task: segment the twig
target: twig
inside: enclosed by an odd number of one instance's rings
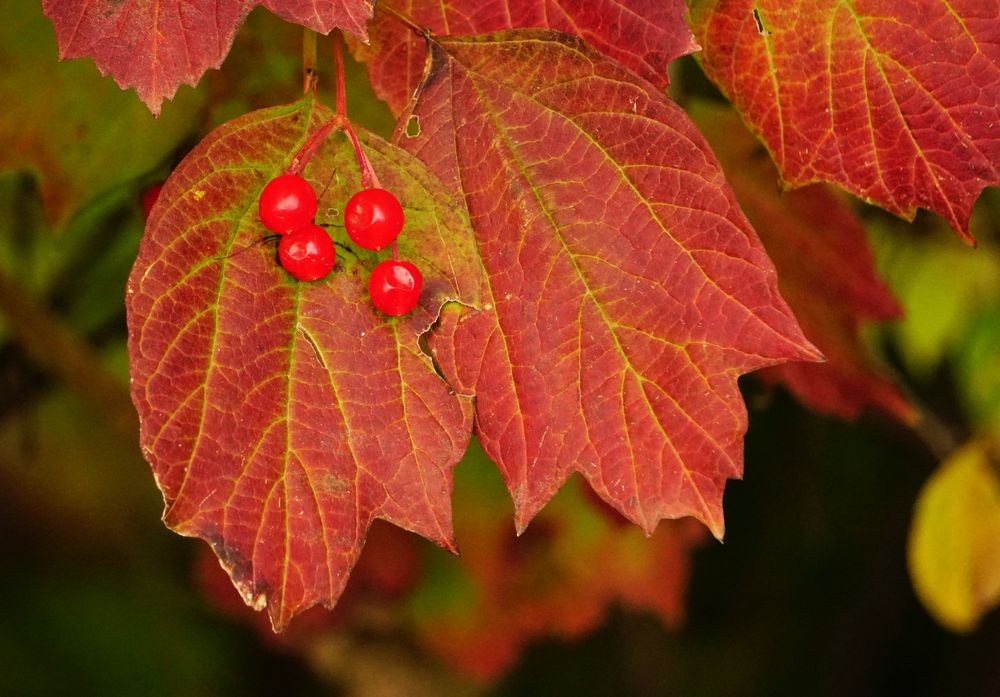
[[[0,312],[13,336],[37,365],[72,389],[87,402],[117,430],[132,440],[137,438],[139,428],[137,415],[129,396],[127,387],[108,373],[91,346],[63,324],[51,311],[26,292],[14,281],[0,271]]]

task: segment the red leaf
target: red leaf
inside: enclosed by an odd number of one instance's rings
[[[684,20],[684,0],[449,0],[395,0],[389,5],[439,35],[470,35],[515,28],[549,28],[574,33],[660,87],[668,85],[667,66],[674,58],[699,50]],[[355,52],[368,63],[370,79],[377,94],[398,114],[403,110],[421,79],[425,67],[427,52],[425,42],[399,21],[385,13],[379,13],[371,24],[371,45],[355,44]]]
[[[709,148],[683,111],[653,86],[573,36],[545,30],[524,30],[467,39],[444,39],[432,44],[432,62],[415,111],[422,133],[405,144],[447,182],[465,193],[489,287],[481,312],[446,312],[431,344],[450,383],[477,397],[476,432],[486,451],[501,469],[514,499],[517,529],[522,530],[574,470],[582,473],[601,497],[650,534],[660,519],[691,515],[705,522],[717,537],[723,534],[721,499],[725,480],[741,475],[746,414],[735,382],[741,373],[788,360],[817,358],[778,292],[773,267],[735,201]]]
[[[505,519],[481,519],[458,523],[463,537],[459,571],[476,590],[473,602],[423,617],[415,630],[420,641],[449,664],[484,681],[494,679],[512,666],[531,642],[551,637],[567,641],[593,631],[604,619],[608,609],[616,604],[656,614],[667,626],[676,627],[684,617],[684,598],[690,572],[691,552],[708,537],[705,528],[690,520],[664,525],[648,540],[635,528],[621,529],[568,508],[544,510],[529,530],[518,539]],[[573,524],[584,527],[586,534],[572,528]]]
[[[342,590],[373,518],[382,518],[453,549],[450,503],[452,468],[464,452],[471,427],[469,402],[452,394],[417,342],[446,299],[477,302],[477,270],[471,264],[468,223],[440,185],[414,158],[374,137],[362,134],[366,151],[381,179],[405,205],[408,223],[399,243],[401,255],[422,267],[426,284],[419,308],[405,318],[389,319],[375,311],[367,297],[367,276],[378,256],[350,246],[345,232],[337,228],[339,266],[323,282],[297,283],[277,265],[274,242],[256,218],[256,201],[263,184],[282,170],[310,132],[333,114],[308,98],[296,104],[254,112],[218,128],[189,155],[168,180],[153,211],[127,290],[133,398],[141,416],[141,443],[166,500],[165,521],[175,531],[209,540],[249,605],[268,608],[274,627],[282,628],[295,613],[319,602],[331,607]],[[336,133],[318,152],[303,174],[320,192],[319,223],[358,189],[359,173],[348,139]]]
[[[807,336],[825,355],[826,363],[790,363],[761,371],[760,376],[785,383],[809,408],[853,419],[865,405],[877,406],[905,421],[913,417],[913,409],[890,379],[878,368],[860,336],[861,325],[869,321],[885,321],[900,318],[902,311],[892,293],[877,274],[865,232],[851,208],[832,190],[820,184],[782,193],[777,185],[778,173],[760,145],[742,125],[734,110],[701,102],[688,110],[720,159],[742,207],[758,233],[777,269],[781,293],[788,301]]]
[[[762,136],[788,185],[798,186],[821,180],[839,184],[859,196],[910,220],[918,206],[936,211],[969,242],[968,223],[972,205],[984,186],[1000,182],[1000,8],[996,0],[858,0],[848,3],[795,0],[700,0],[692,2],[691,22],[698,40],[705,48],[701,59],[707,73],[732,100],[754,131]]]
[[[236,31],[252,8],[262,4],[284,19],[323,33],[339,27],[366,39],[366,24],[372,13],[372,0],[43,0],[43,10],[55,25],[61,58],[92,57],[103,74],[111,74],[122,89],[133,88],[154,114],[159,114],[162,101],[172,98],[181,83],[195,85],[206,70],[219,67],[230,50]]]
[[[677,626],[682,619],[692,551],[709,537],[704,527],[691,519],[663,524],[649,540],[636,527],[609,520],[585,496],[590,487],[575,477],[540,514],[525,533],[517,538],[510,525],[510,505],[487,458],[474,445],[458,469],[454,502],[456,530],[462,552],[458,558],[433,552],[429,555],[426,574],[409,599],[415,636],[449,664],[481,679],[493,679],[512,665],[530,642],[552,637],[569,640],[594,629],[615,604],[653,613],[668,626]]]

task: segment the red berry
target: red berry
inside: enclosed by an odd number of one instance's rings
[[[415,308],[418,302],[422,285],[422,275],[415,265],[407,261],[390,259],[379,263],[372,271],[369,282],[369,293],[375,307],[385,314],[396,316],[405,314]]]
[[[314,224],[309,224],[285,235],[281,238],[278,248],[279,260],[283,268],[296,278],[303,281],[311,281],[323,278],[332,270],[336,260],[336,253],[333,241],[324,229]]]
[[[258,210],[260,218],[265,227],[275,232],[283,234],[296,230],[312,222],[317,210],[317,199],[314,189],[306,180],[297,175],[281,175],[269,181],[260,194]]]
[[[159,196],[163,186],[163,181],[152,185],[145,190],[141,195],[141,203],[143,210],[145,219],[148,219],[151,211]]]
[[[345,227],[351,239],[360,246],[367,249],[380,250],[395,240],[404,224],[404,212],[398,200],[392,193],[383,189],[369,188],[358,192],[349,200],[345,209]]]

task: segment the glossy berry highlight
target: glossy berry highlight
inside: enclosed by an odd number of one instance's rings
[[[259,216],[265,227],[274,232],[285,234],[303,227],[311,223],[317,212],[317,198],[313,188],[302,176],[285,174],[274,178],[265,186],[260,195],[258,207]]]
[[[316,224],[310,224],[282,236],[278,248],[279,261],[282,267],[295,278],[302,281],[314,281],[325,277],[334,267],[336,260],[336,253],[334,244],[328,233]]]
[[[380,263],[373,269],[369,281],[369,293],[375,307],[386,315],[397,316],[406,314],[415,308],[418,303],[423,281],[421,272],[415,265],[407,261],[389,259]]]
[[[364,248],[377,251],[384,248],[396,239],[404,224],[404,212],[398,200],[390,191],[378,188],[370,188],[357,192],[348,202],[345,209],[345,226],[349,236],[356,244]]]

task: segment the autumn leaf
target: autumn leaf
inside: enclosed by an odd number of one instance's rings
[[[436,553],[429,554],[426,574],[407,601],[417,640],[447,663],[482,680],[494,679],[512,665],[530,643],[553,637],[568,641],[595,629],[615,604],[654,614],[667,626],[676,628],[683,619],[685,594],[691,569],[691,553],[709,537],[703,526],[690,519],[662,525],[649,540],[635,526],[613,523],[586,498],[584,482],[577,480],[563,488],[520,538],[510,527],[510,504],[490,462],[479,448],[474,446],[456,472],[455,525],[462,553],[457,557]]]
[[[795,186],[826,180],[910,220],[917,207],[929,208],[942,216],[969,242],[968,224],[972,205],[984,187],[1000,182],[1000,45],[1000,7],[995,0],[920,0],[916,2],[863,0],[852,2],[789,0],[689,0],[692,28],[705,51],[699,56],[708,76],[730,97],[749,125],[765,142],[788,185]]]
[[[133,399],[141,417],[141,444],[165,497],[165,523],[181,534],[202,537],[211,544],[248,604],[268,610],[275,628],[282,628],[295,613],[319,602],[331,607],[341,592],[372,520],[379,517],[453,549],[450,502],[452,468],[464,453],[471,426],[469,402],[451,393],[418,343],[446,300],[478,303],[477,275],[464,212],[414,158],[373,136],[361,134],[364,148],[383,184],[395,191],[405,207],[407,224],[398,253],[422,267],[426,283],[419,308],[405,318],[389,319],[374,310],[367,295],[367,278],[378,256],[352,246],[342,228],[334,228],[339,266],[324,281],[300,284],[277,265],[274,241],[257,219],[256,202],[263,184],[281,171],[314,129],[333,115],[309,97],[295,104],[253,112],[218,128],[190,153],[166,183],[150,219],[127,290]],[[348,138],[335,133],[303,172],[320,193],[319,223],[338,224],[337,211],[357,188],[360,176]]]
[[[366,25],[372,14],[372,0],[188,0],[43,0],[42,7],[56,28],[60,58],[92,57],[103,74],[111,74],[122,89],[135,88],[140,98],[154,114],[159,114],[164,99],[171,99],[181,84],[195,85],[206,70],[220,66],[231,48],[236,31],[253,8],[261,4],[284,19],[325,34],[338,27],[366,39]]]
[[[0,169],[25,169],[37,175],[47,218],[57,228],[62,229],[74,213],[95,198],[154,169],[186,137],[203,101],[200,95],[185,94],[157,122],[144,107],[100,76],[93,66],[78,62],[59,64],[39,59],[40,54],[55,57],[56,49],[52,28],[37,5],[29,3],[7,3],[0,28],[0,103]]]
[[[302,613],[278,636],[261,616],[245,606],[209,550],[197,558],[196,571],[202,589],[218,609],[253,626],[265,642],[308,653],[335,637],[371,630],[372,617],[382,617],[399,632],[412,636],[424,651],[461,673],[483,680],[494,679],[512,667],[531,643],[547,639],[573,640],[596,628],[616,605],[655,615],[668,627],[677,627],[683,620],[692,553],[709,538],[706,529],[691,518],[661,526],[650,539],[600,501],[597,509],[580,479],[563,488],[523,535],[517,536],[510,523],[510,501],[495,467],[474,440],[455,472],[454,524],[461,555],[445,554],[393,526],[376,522],[371,528],[363,552],[334,611]]]
[[[431,343],[442,369],[454,387],[477,397],[476,432],[487,453],[498,464],[514,499],[516,524],[521,531],[573,471],[580,471],[601,497],[651,535],[660,519],[694,515],[721,538],[723,531],[721,500],[725,480],[741,475],[746,414],[735,382],[741,373],[792,359],[817,358],[779,294],[773,267],[738,206],[710,149],[683,111],[653,86],[573,36],[547,30],[525,30],[432,42],[432,60],[414,112],[422,133],[403,142],[448,184],[464,193],[488,285],[480,311],[446,311]]]
[[[863,227],[847,203],[827,186],[818,184],[793,191],[782,192],[777,185],[778,173],[760,145],[742,125],[737,114],[730,108],[698,101],[687,110],[722,162],[727,178],[776,267],[781,293],[788,301],[808,338],[824,353],[826,363],[790,363],[762,370],[758,376],[783,383],[811,409],[853,419],[865,406],[876,406],[904,421],[913,418],[913,409],[871,354],[859,332],[865,323],[899,319],[903,311],[877,272]]]
[[[911,578],[918,596],[932,616],[945,627],[956,632],[971,632],[984,614],[1000,604],[1000,480],[997,473],[995,444],[987,439],[969,442],[947,458],[924,485],[915,506],[908,546],[908,559]]]
[[[450,0],[394,0],[386,4],[437,35],[471,35],[516,28],[551,28],[576,34],[595,48],[613,57],[643,77],[664,88],[668,83],[667,68],[671,60],[699,49],[684,20],[685,8],[682,0]],[[370,44],[354,43],[355,54],[368,63],[370,79],[377,93],[398,115],[408,103],[423,75],[427,54],[426,42],[393,16],[380,11],[375,17],[370,28]]]

